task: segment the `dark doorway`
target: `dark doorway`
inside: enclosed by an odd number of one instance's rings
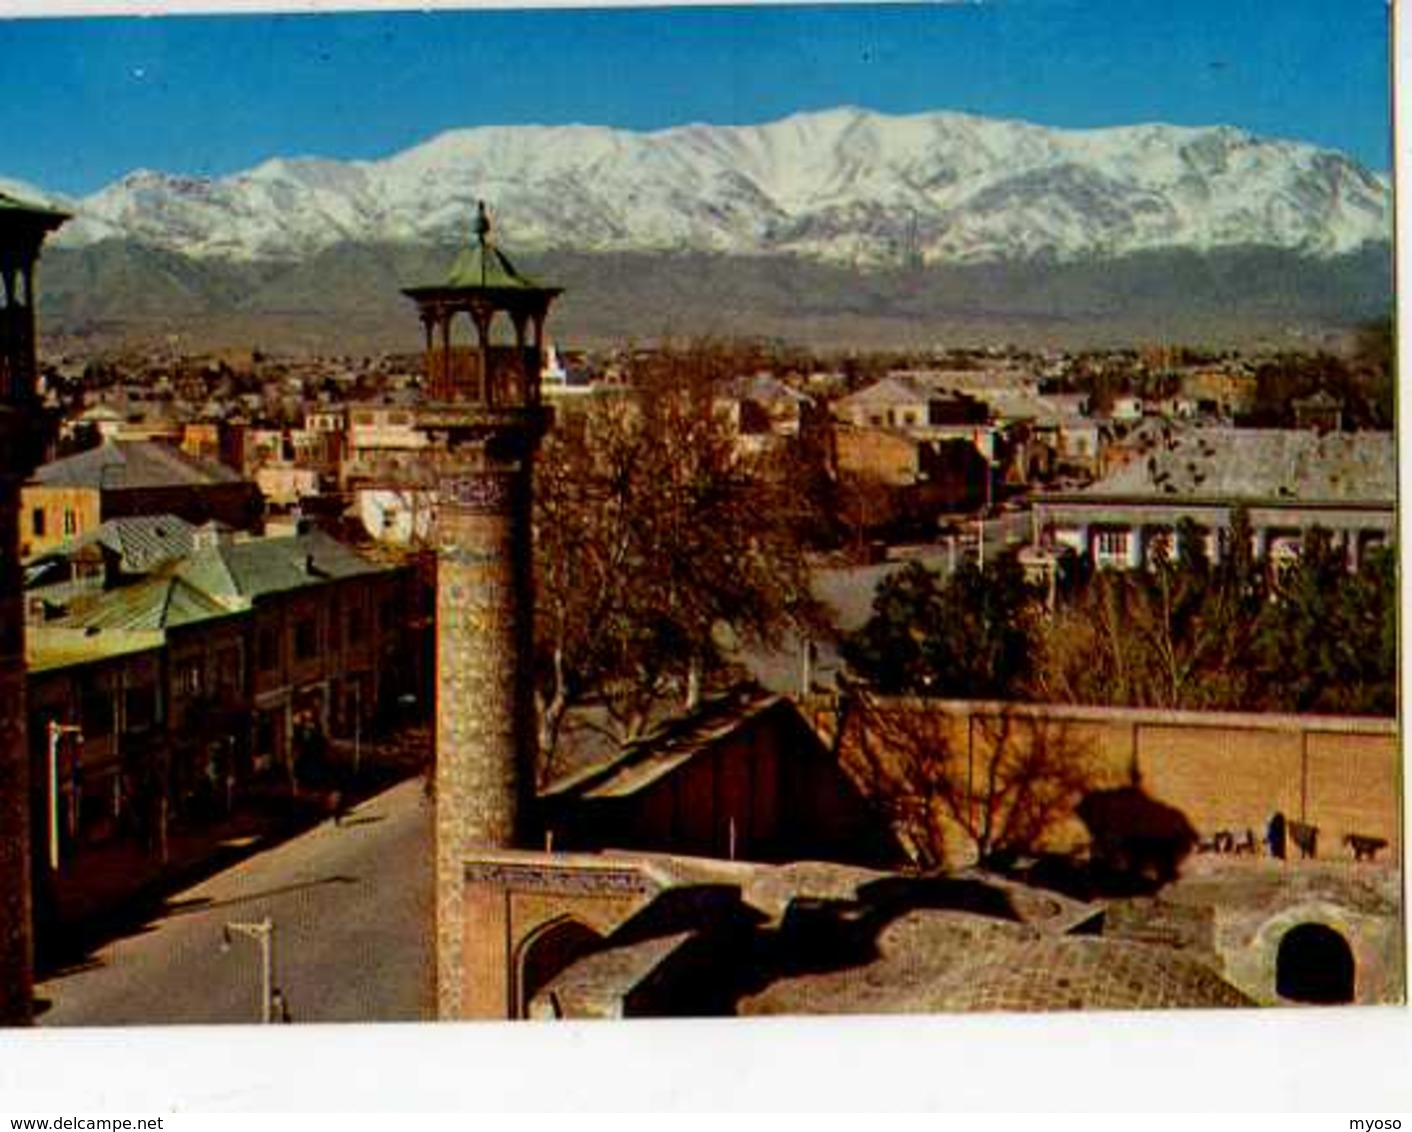
[[[1340,933],[1322,924],[1306,923],[1290,929],[1280,941],[1277,959],[1276,991],[1281,997],[1291,1001],[1323,1005],[1350,1003],[1354,999],[1355,965],[1350,946]]]
[[[557,918],[537,928],[520,945],[515,967],[516,985],[515,1018],[527,1018],[530,1004],[537,992],[558,974],[580,958],[601,948],[603,939],[601,935],[578,920],[566,915]]]

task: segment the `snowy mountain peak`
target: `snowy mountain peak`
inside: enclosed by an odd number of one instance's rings
[[[492,201],[506,242],[519,249],[562,247],[602,251],[694,249],[884,264],[1042,259],[1071,260],[1154,249],[1271,245],[1326,256],[1391,238],[1391,188],[1387,180],[1334,151],[1256,136],[1229,126],[1201,128],[1148,124],[1079,131],[949,112],[890,117],[849,105],[747,126],[682,125],[646,134],[586,125],[477,127],[448,131],[384,160],[347,162],[317,157],[273,158],[243,173],[214,180],[139,170],[73,205],[79,213],[55,241],[76,246],[118,236],[195,256],[292,260],[344,241],[459,242],[476,199]]]

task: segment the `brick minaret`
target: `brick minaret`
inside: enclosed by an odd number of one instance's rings
[[[42,417],[36,395],[36,336],[34,270],[44,238],[67,219],[67,214],[27,204],[0,193],[0,1024],[21,1025],[30,1022],[33,964],[29,754],[26,733],[25,689],[24,602],[19,561],[20,488],[42,456]]]
[[[416,478],[435,482],[437,514],[436,900],[438,1014],[445,1019],[459,1017],[462,979],[464,863],[468,851],[526,845],[535,777],[533,658],[532,463],[548,421],[539,388],[545,318],[560,289],[541,286],[519,273],[490,239],[490,225],[482,204],[477,217],[474,243],[458,258],[446,282],[404,291],[417,304],[426,335],[428,399],[419,412],[419,425],[433,440]]]

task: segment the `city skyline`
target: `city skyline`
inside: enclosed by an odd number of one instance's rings
[[[0,20],[0,60],[15,87],[30,93],[0,104],[0,173],[60,194],[83,196],[138,167],[212,178],[248,169],[273,156],[379,159],[450,129],[488,125],[575,123],[651,131],[692,122],[752,124],[847,104],[894,115],[949,110],[1076,130],[1156,121],[1182,125],[1224,125],[1341,150],[1378,172],[1391,166],[1387,6],[1380,0],[1337,6],[1312,0],[1279,5],[1194,3],[1171,11],[1130,8],[1105,1],[1021,0],[1008,4],[967,4],[394,11],[198,15],[188,11],[156,19],[124,16]],[[33,9],[5,0],[0,17]]]

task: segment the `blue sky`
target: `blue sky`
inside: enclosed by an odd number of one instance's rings
[[[380,158],[458,125],[580,122],[649,130],[685,122],[750,123],[847,103],[893,114],[951,109],[1071,128],[1159,121],[1196,125],[1222,123],[1342,149],[1376,170],[1390,167],[1386,5],[1381,0],[980,0],[950,4],[348,13],[0,20],[0,172],[57,192],[84,194],[136,167],[199,175],[224,175],[276,155]]]

